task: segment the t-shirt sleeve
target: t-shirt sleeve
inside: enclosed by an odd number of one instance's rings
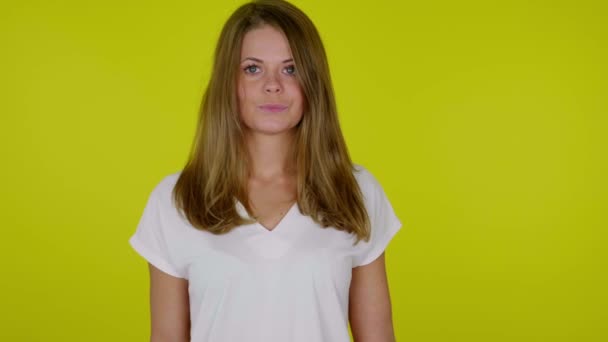
[[[161,219],[162,213],[161,202],[159,198],[160,184],[151,191],[135,232],[128,241],[135,251],[150,263],[162,271],[174,277],[185,278],[178,270],[178,269],[172,262],[168,251],[166,235],[166,230]]]
[[[396,215],[390,202],[385,192],[380,184],[372,174],[364,168],[361,178],[364,180],[363,185],[368,190],[363,190],[365,203],[367,208],[371,227],[371,234],[369,242],[359,241],[365,245],[357,254],[354,259],[353,267],[366,265],[377,259],[385,250],[389,243],[395,235],[401,228],[402,224]]]

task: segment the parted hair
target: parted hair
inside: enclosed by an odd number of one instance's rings
[[[186,164],[180,174],[173,191],[173,198],[182,215],[196,228],[216,234],[224,234],[241,225],[255,223],[252,219],[240,216],[236,207],[238,199],[252,218],[252,209],[248,201],[247,183],[251,164],[245,144],[243,124],[240,119],[236,86],[240,62],[241,45],[245,34],[251,30],[267,24],[283,32],[288,41],[293,56],[297,79],[304,95],[303,116],[297,126],[289,157],[297,175],[297,203],[301,214],[309,216],[323,228],[330,227],[357,235],[355,245],[361,240],[370,241],[370,221],[364,203],[363,194],[353,173],[354,169],[339,123],[334,93],[326,53],[320,36],[312,21],[300,9],[283,0],[260,0],[247,3],[237,8],[228,19],[222,29],[215,49],[212,71],[201,102],[195,136]]]

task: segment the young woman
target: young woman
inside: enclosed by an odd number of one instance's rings
[[[369,171],[351,161],[340,129],[325,51],[317,30],[307,16],[293,5],[281,0],[263,0],[245,4],[236,10],[224,25],[216,48],[212,74],[202,102],[197,132],[188,162],[182,171],[165,176],[152,190],[135,233],[129,241],[132,247],[149,262],[152,341],[349,342],[348,324],[356,341],[394,342],[390,299],[385,270],[384,250],[401,225],[381,186]]]

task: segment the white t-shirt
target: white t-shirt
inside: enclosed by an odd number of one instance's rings
[[[349,292],[352,268],[371,263],[379,256],[402,226],[381,186],[371,173],[356,163],[355,176],[363,193],[365,205],[371,221],[371,238],[369,242],[361,241],[354,247],[355,235],[329,227],[324,229],[307,216],[301,214],[296,202],[273,230],[269,230],[257,223],[237,227],[226,235],[217,235],[193,228],[186,219],[181,218],[172,202],[171,193],[180,172],[168,175],[152,190],[136,230],[129,242],[136,252],[159,269],[173,276],[189,280],[189,291],[191,330],[191,341],[200,342],[345,342],[350,341],[348,330]],[[241,203],[237,202],[237,209],[243,217],[249,217]]]

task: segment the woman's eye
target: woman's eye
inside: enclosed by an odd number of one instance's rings
[[[243,69],[246,73],[253,74],[255,74],[259,72],[260,71],[258,66],[253,64],[247,66]],[[292,65],[285,68],[287,74],[292,75],[296,74],[295,73],[295,67],[296,66]]]
[[[295,74],[295,66],[293,65],[286,67],[287,72],[292,75]]]
[[[249,65],[245,67],[244,70],[249,73],[256,73],[256,69],[259,67],[255,65]]]

